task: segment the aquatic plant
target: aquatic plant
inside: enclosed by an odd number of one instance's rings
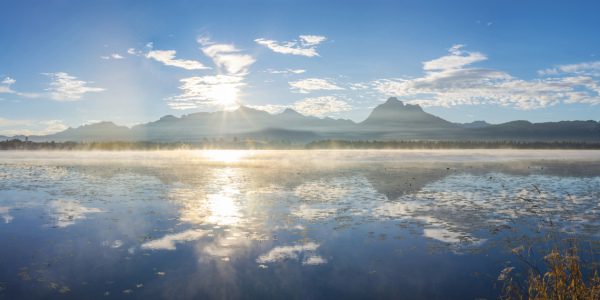
[[[516,262],[496,260],[504,267],[499,272],[497,279],[502,284],[500,299],[600,299],[600,277],[598,271],[598,264],[594,259],[592,241],[578,235],[576,231],[569,233],[563,230],[564,226],[558,224],[549,219],[550,212],[542,208],[543,204],[531,199],[519,197],[519,200],[526,202],[529,206],[526,213],[514,212],[521,215],[525,214],[533,218],[535,227],[524,227],[516,221],[512,221],[515,226],[504,225],[492,231],[492,235],[509,232],[503,236],[508,245],[519,245],[509,250]],[[569,211],[563,209],[569,216],[569,225],[575,227],[576,222]],[[534,186],[540,196],[542,192]],[[571,197],[567,194],[568,198],[572,201]]]

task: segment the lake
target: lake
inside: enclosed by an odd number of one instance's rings
[[[509,250],[518,245],[521,232],[535,228],[537,219],[551,219],[566,236],[576,232],[582,237],[598,241],[600,185],[600,151],[487,150],[389,151],[212,151],[130,152],[54,152],[0,151],[0,299],[284,299],[498,299],[500,265],[512,260]],[[513,231],[497,229],[510,225]]]

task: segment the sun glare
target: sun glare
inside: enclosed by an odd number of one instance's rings
[[[234,86],[226,84],[221,85],[217,85],[212,87],[211,94],[211,98],[215,100],[215,101],[219,106],[228,107],[234,106],[236,104],[238,88]]]

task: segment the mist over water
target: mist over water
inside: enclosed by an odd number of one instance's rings
[[[598,239],[598,201],[600,194],[600,151],[491,150],[389,151],[212,151],[130,152],[0,152],[0,283],[0,298],[58,298],[73,299],[110,297],[148,299],[242,298],[246,299],[289,298],[328,299],[332,298],[497,299],[492,281],[471,275],[475,272],[495,277],[487,256],[510,261],[504,250],[510,246],[491,231],[514,220],[528,224],[533,215],[519,197],[535,201],[567,232],[575,230],[582,235]]]
[[[527,159],[600,159],[600,150],[502,150],[492,149],[490,150],[257,150],[195,150],[161,151],[70,151],[66,153],[61,151],[1,151],[0,159],[41,160],[83,161],[88,162],[101,161],[117,161],[158,163],[168,161],[205,162],[225,162],[229,163],[242,162],[309,162],[313,161],[374,162],[480,162],[511,161]]]

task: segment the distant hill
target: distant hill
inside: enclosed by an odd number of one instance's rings
[[[600,142],[600,123],[593,121],[570,121],[539,123],[531,123],[527,121],[516,121],[493,125],[480,121],[463,124],[455,124],[426,112],[418,105],[405,104],[393,96],[385,102],[377,106],[363,122],[357,123],[350,120],[305,116],[289,108],[278,114],[274,114],[244,106],[233,111],[201,112],[176,117],[171,115],[164,116],[157,121],[136,125],[131,128],[117,125],[111,122],[104,122],[72,128],[55,134],[42,136],[29,136],[30,141],[53,141],[58,142],[73,141],[80,142],[139,141],[162,142],[197,142],[217,140],[248,139],[261,141],[265,139],[287,140],[297,143],[307,143],[313,141],[327,139],[358,140],[393,140],[498,141],[505,140],[528,141],[577,141]],[[18,138],[24,140],[24,135],[14,137],[0,137],[4,139]]]
[[[453,123],[456,125],[463,128],[483,128],[488,127],[493,125],[484,121],[480,120],[469,123]]]
[[[568,121],[537,123],[532,123],[528,121],[514,121],[482,128],[476,128],[469,131],[465,137],[469,139],[482,140],[511,140],[534,141],[581,141],[596,142],[600,141],[600,123],[592,120],[587,121]]]

